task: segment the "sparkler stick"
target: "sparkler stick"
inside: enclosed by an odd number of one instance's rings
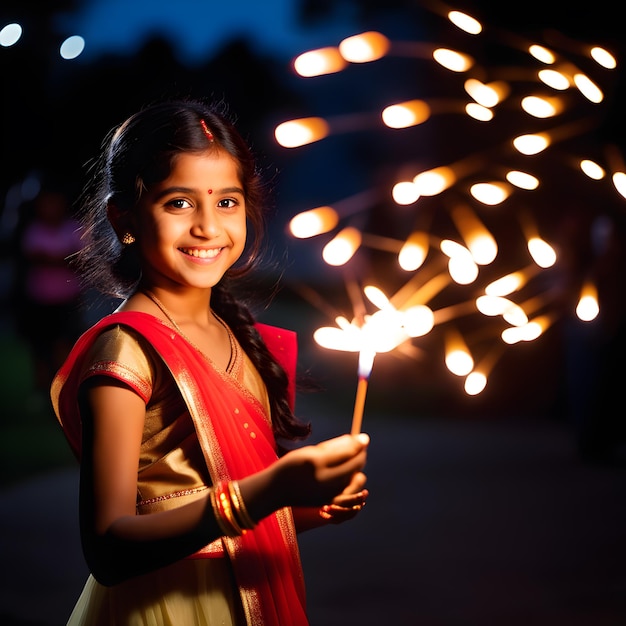
[[[358,375],[358,382],[352,422],[351,434],[355,435],[361,432],[362,423],[364,408],[368,385],[369,378],[373,365],[375,352],[366,349],[362,349],[359,354]]]

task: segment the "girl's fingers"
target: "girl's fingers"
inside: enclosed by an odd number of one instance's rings
[[[320,516],[329,523],[338,524],[353,518],[360,512],[365,505],[367,494],[365,491],[365,496],[362,498],[346,501],[341,505],[336,503],[337,499],[331,504],[322,506],[319,512]],[[352,504],[349,502],[355,502]]]
[[[367,490],[363,490],[352,494],[342,494],[335,497],[330,505],[342,508],[350,509],[358,506],[362,507],[366,503],[369,493]]]
[[[349,495],[354,494],[362,490],[366,484],[367,478],[364,473],[359,471],[353,474],[351,478],[351,482],[347,485],[343,491],[343,494]]]
[[[342,435],[338,437],[320,442],[317,446],[319,453],[325,456],[325,464],[330,467],[336,465],[340,465],[353,458],[366,448],[369,443],[369,435],[362,433],[356,436],[348,435]]]

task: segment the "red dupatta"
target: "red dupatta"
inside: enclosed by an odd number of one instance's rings
[[[56,377],[52,387],[53,405],[68,441],[76,454],[80,456],[81,426],[77,399],[84,357],[95,339],[105,328],[118,324],[129,326],[145,337],[156,350],[172,374],[191,414],[213,483],[222,480],[240,479],[266,467],[277,459],[276,450],[270,421],[255,397],[230,376],[213,367],[203,355],[177,332],[157,318],[141,312],[113,313],[104,318],[80,337]],[[305,611],[304,581],[291,510],[282,509],[260,521],[255,529],[235,538],[223,537],[223,542],[232,562],[248,623],[257,626],[306,626],[308,622]],[[289,373],[294,371],[296,352],[295,333],[259,324],[258,329],[272,352]],[[293,400],[293,375],[290,390]]]

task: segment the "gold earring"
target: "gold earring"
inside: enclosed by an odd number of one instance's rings
[[[122,236],[121,243],[124,245],[129,245],[135,242],[136,240],[134,236],[131,233],[127,232]]]

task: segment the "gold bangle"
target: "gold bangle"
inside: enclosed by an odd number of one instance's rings
[[[227,481],[221,481],[213,488],[211,501],[215,512],[218,523],[226,536],[232,537],[239,536],[244,532],[235,519],[232,510]]]
[[[250,530],[254,529],[256,526],[256,522],[251,517],[248,512],[242,497],[238,481],[235,480],[228,483],[229,490],[233,507],[242,528]]]
[[[219,508],[217,501],[216,493],[213,487],[209,492],[209,496],[216,521],[221,531],[223,536],[231,536],[232,530],[226,526],[225,522]]]
[[[217,500],[223,515],[234,531],[234,536],[242,535],[244,531],[234,516],[230,492],[227,481],[220,481],[216,495]]]

